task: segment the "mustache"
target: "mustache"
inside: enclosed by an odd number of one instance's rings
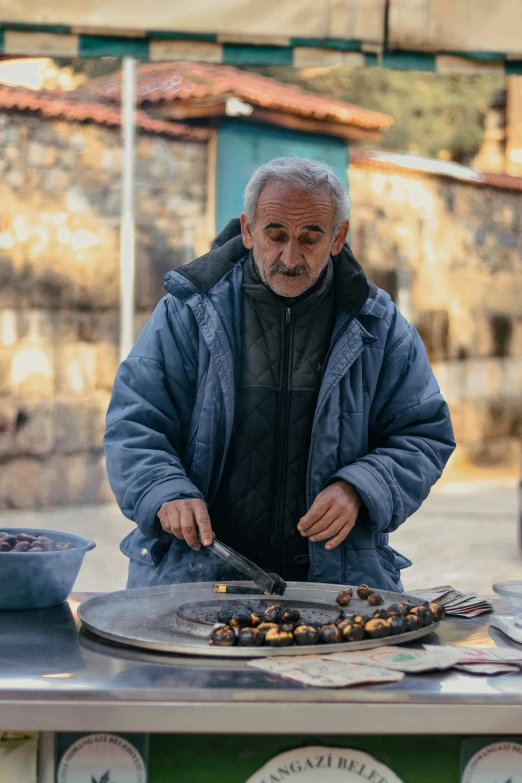
[[[283,264],[276,262],[270,267],[271,274],[281,274],[290,277],[296,277],[304,275],[309,276],[310,272],[308,265],[299,265],[292,268],[288,268]]]

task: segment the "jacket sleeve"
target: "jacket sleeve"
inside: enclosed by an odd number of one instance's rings
[[[181,402],[191,398],[194,393],[186,371],[186,344],[188,336],[182,333],[183,326],[171,311],[167,296],[159,304],[146,325],[130,355],[120,366],[115,381],[107,417],[104,442],[109,480],[117,501],[124,515],[135,521],[146,535],[158,536],[160,529],[157,513],[163,503],[170,500],[188,498],[202,498],[201,493],[188,478],[180,458],[181,448]]]
[[[395,328],[391,330],[397,338],[385,352],[376,391],[370,411],[369,453],[352,464],[341,469],[328,483],[340,478],[355,487],[368,511],[370,527],[376,532],[392,532],[418,509],[429,493],[432,486],[439,478],[455,446],[452,426],[448,407],[442,396],[430,366],[423,342],[414,328],[396,311]]]

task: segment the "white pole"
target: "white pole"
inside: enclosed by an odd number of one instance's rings
[[[37,778],[39,783],[52,783],[56,779],[55,774],[55,733],[45,731],[39,733],[38,754],[38,767]]]
[[[120,360],[125,359],[135,343],[135,221],[134,208],[135,174],[136,118],[136,96],[137,92],[136,75],[136,59],[130,56],[124,56],[122,64],[122,154],[120,238]]]

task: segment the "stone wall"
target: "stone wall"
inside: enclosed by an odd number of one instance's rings
[[[396,296],[401,280],[407,280],[411,319],[421,333],[445,394],[450,402],[458,442],[462,452],[474,460],[498,462],[519,453],[522,433],[522,243],[522,192],[461,182],[449,177],[428,175],[399,168],[353,161],[349,172],[352,201],[352,247],[368,275]]]
[[[38,507],[76,502],[91,502],[110,498],[102,450],[104,419],[118,359],[120,132],[93,125],[48,121],[35,115],[0,114],[0,386],[0,508]],[[136,205],[138,330],[163,294],[162,281],[165,272],[181,263],[188,235],[201,246],[206,227],[207,145],[139,134],[137,149],[137,200]]]
[[[441,389],[451,409],[456,438],[461,450],[466,457],[477,464],[510,464],[519,465],[521,453],[522,421],[522,357],[510,358],[484,358],[434,363],[433,368]]]

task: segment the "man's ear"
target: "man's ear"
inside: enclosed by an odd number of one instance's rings
[[[254,245],[254,241],[253,228],[245,212],[240,215],[241,233],[244,246],[249,250],[253,249]]]
[[[349,228],[349,221],[345,219],[341,224],[338,229],[333,243],[330,251],[331,255],[335,255],[339,254],[346,241],[347,236]]]

